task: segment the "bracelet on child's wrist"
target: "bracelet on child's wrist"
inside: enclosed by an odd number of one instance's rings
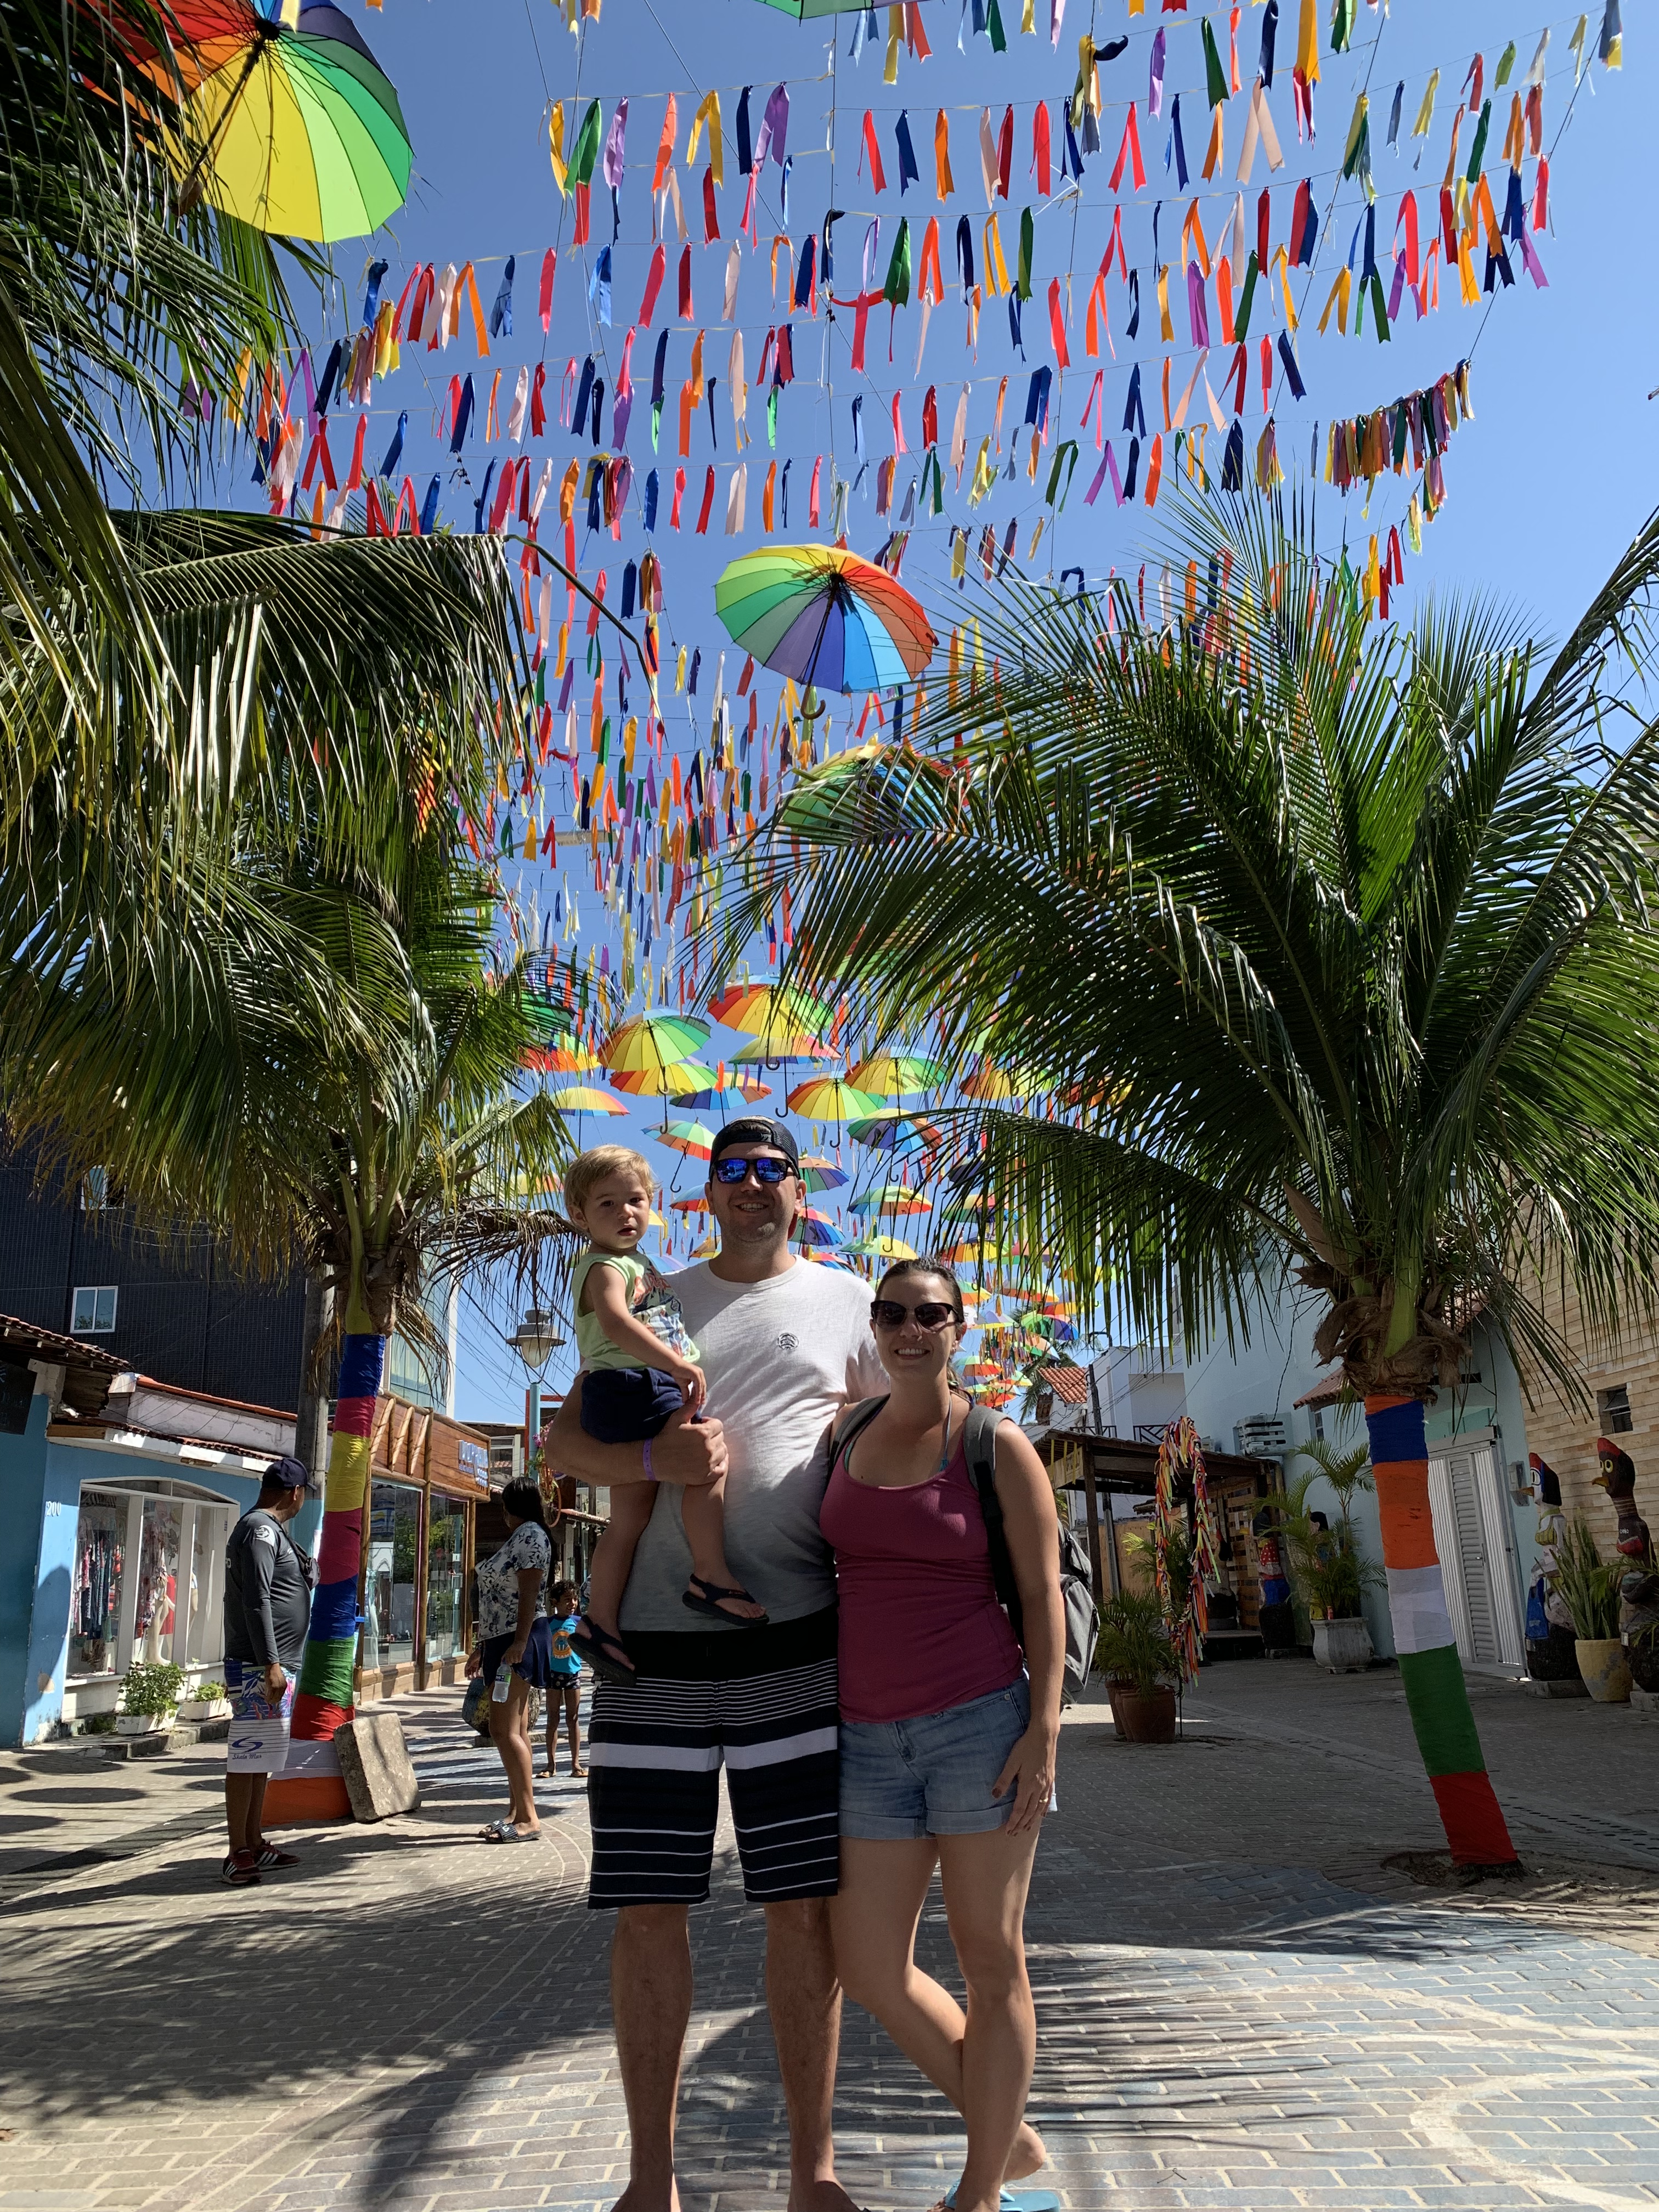
[[[644,1477],[647,1481],[656,1481],[656,1478],[653,1468],[653,1458],[652,1440],[648,1438],[643,1441],[643,1465]]]

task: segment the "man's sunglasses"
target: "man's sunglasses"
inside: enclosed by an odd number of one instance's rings
[[[901,1328],[908,1320],[914,1318],[923,1329],[931,1333],[957,1319],[953,1305],[944,1302],[924,1302],[912,1309],[890,1299],[877,1298],[872,1303],[871,1310],[872,1324],[895,1330]]]
[[[777,1186],[795,1171],[787,1158],[769,1156],[743,1158],[727,1155],[714,1164],[714,1177],[724,1185],[732,1186],[741,1184],[752,1170],[758,1182],[764,1185]]]

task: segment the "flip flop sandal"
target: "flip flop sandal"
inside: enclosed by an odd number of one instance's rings
[[[1029,2190],[1012,2189],[1005,2185],[1000,2191],[1000,2212],[1059,2212],[1060,2198],[1054,2191],[1042,2189]],[[953,2186],[940,2201],[945,2207],[955,2209],[960,2182]]]
[[[619,1686],[633,1686],[637,1681],[637,1671],[628,1659],[624,1645],[584,1615],[569,1638],[572,1650],[579,1655],[599,1679]]]
[[[736,1600],[752,1604],[756,1602],[750,1593],[740,1586],[721,1586],[694,1574],[690,1578],[692,1588],[683,1593],[683,1602],[689,1608],[732,1623],[740,1627],[750,1628],[768,1625],[768,1617],[763,1610],[755,1618],[732,1613],[716,1601],[723,1599]],[[693,1589],[702,1594],[694,1596]]]
[[[541,1830],[520,1830],[509,1821],[497,1820],[489,1824],[479,1833],[478,1839],[493,1844],[514,1844],[540,1840]]]

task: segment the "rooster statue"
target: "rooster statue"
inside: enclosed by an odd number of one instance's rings
[[[1605,1489],[1617,1515],[1616,1547],[1620,1555],[1643,1560],[1649,1559],[1651,1547],[1650,1531],[1634,1504],[1635,1468],[1628,1455],[1607,1437],[1597,1437],[1598,1474],[1593,1480],[1596,1486]]]

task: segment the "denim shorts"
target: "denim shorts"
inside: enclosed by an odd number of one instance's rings
[[[995,1799],[992,1790],[1013,1747],[1030,1725],[1030,1684],[1024,1674],[1006,1688],[931,1715],[890,1723],[842,1723],[840,1730],[840,1829],[842,1836],[866,1839],[902,1840],[993,1832],[1006,1824],[1013,1808],[1014,1791]]]

